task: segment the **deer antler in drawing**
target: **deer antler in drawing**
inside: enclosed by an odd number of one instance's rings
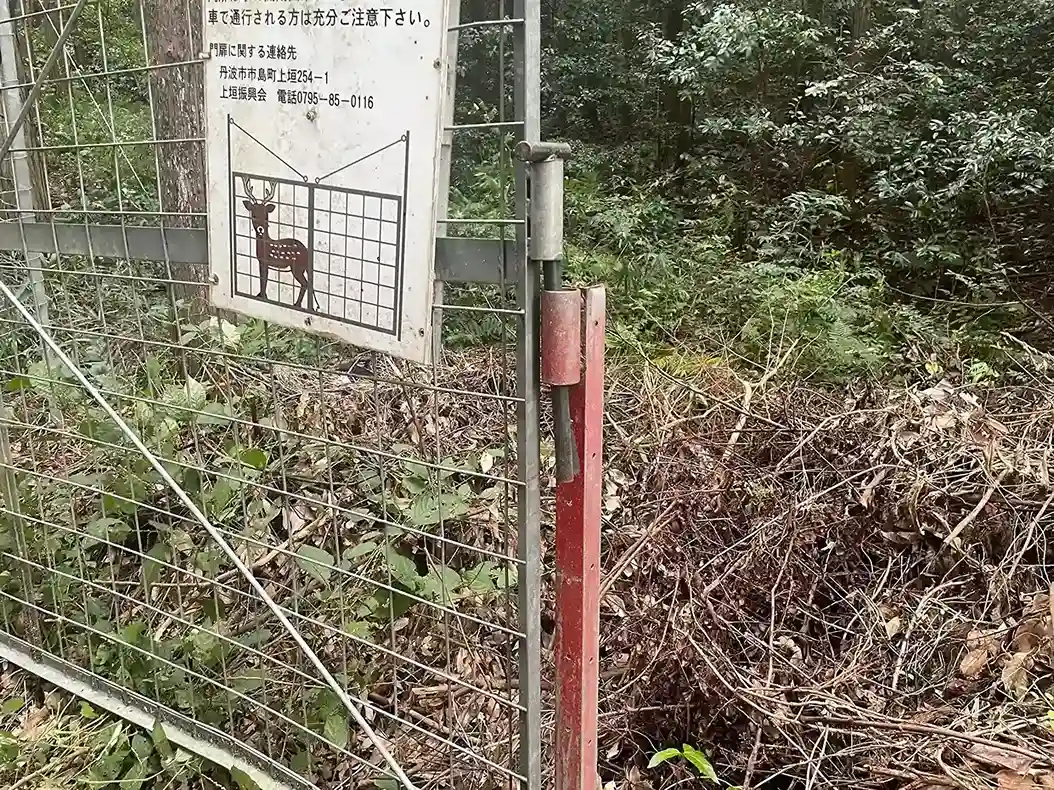
[[[245,193],[254,203],[264,204],[270,202],[273,198],[277,189],[277,183],[270,181],[264,181],[265,189],[263,198],[258,201],[253,191],[251,181],[249,177],[243,176],[242,180]]]

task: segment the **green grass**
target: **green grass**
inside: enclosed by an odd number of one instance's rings
[[[21,671],[9,670],[0,679],[0,782],[10,790],[223,790],[245,790],[249,785],[237,782],[225,771],[169,743],[161,727],[149,732],[108,714],[60,690],[48,688],[40,681]]]

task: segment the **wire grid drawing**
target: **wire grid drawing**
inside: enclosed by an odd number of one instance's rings
[[[0,654],[101,705],[160,721],[173,742],[202,754],[221,754],[266,786],[336,788],[407,777],[416,787],[541,787],[541,619],[537,351],[532,324],[537,282],[526,274],[506,283],[506,264],[484,304],[437,304],[438,313],[498,329],[492,340],[444,355],[429,367],[411,366],[292,330],[201,313],[186,296],[204,287],[207,260],[181,246],[200,236],[204,207],[184,198],[203,193],[202,132],[192,126],[204,103],[171,105],[172,84],[200,85],[203,63],[191,24],[170,17],[182,4],[140,3],[134,14],[115,14],[81,0],[43,12],[30,3],[14,2],[4,23],[17,42],[18,62],[3,61],[5,89],[24,98],[38,79],[44,88],[28,117],[25,142],[11,150],[33,161],[34,214],[0,226],[4,348],[0,362]],[[513,92],[530,137],[537,114],[527,85],[505,86],[506,58],[523,58],[526,27],[536,23],[537,4],[519,0],[479,29],[501,38],[499,119],[489,131],[506,137]],[[54,37],[75,12],[85,45],[54,48]],[[14,288],[27,274],[43,281],[47,305],[36,304]],[[499,225],[525,243],[521,180],[518,204]],[[132,231],[157,230],[154,252],[131,254]],[[53,50],[58,56],[53,73],[41,76],[41,65]],[[335,288],[320,282],[319,303]]]
[[[330,186],[232,171],[232,234],[234,293],[321,315],[388,334],[399,335],[399,286],[402,281],[403,196]],[[303,243],[306,257],[305,275],[297,279],[297,263],[274,265],[267,240],[295,239]],[[268,291],[267,282],[275,283]]]

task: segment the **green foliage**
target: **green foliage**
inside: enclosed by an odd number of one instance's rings
[[[995,373],[1007,363],[1001,332],[1031,332],[1032,318],[1019,307],[1015,281],[1047,270],[1054,254],[1050,207],[1054,166],[1054,97],[1049,76],[1054,66],[1054,13],[1049,4],[942,0],[917,7],[887,0],[758,3],[753,0],[701,0],[695,3],[622,1],[610,4],[550,3],[543,8],[548,47],[543,72],[550,135],[576,141],[568,198],[573,270],[581,278],[604,279],[617,291],[610,302],[627,334],[643,345],[723,349],[736,364],[766,368],[797,340],[791,368],[825,377],[896,372],[926,376],[925,362],[975,378],[983,365]]]
[[[863,374],[998,376],[1007,364],[1002,332],[1022,334],[1042,348],[1033,317],[1016,307],[1019,280],[1054,258],[1049,210],[1054,169],[1054,101],[1049,76],[1054,67],[1054,14],[1048,4],[946,0],[915,7],[887,0],[759,3],[754,0],[622,0],[605,4],[548,0],[542,6],[544,135],[575,142],[567,196],[571,271],[575,277],[607,280],[613,292],[617,342],[656,359],[676,350],[754,369],[768,368],[794,345],[785,370],[837,380]],[[152,138],[139,5],[131,0],[107,0],[100,9],[102,23],[80,26],[71,44],[83,65],[99,55],[117,75],[103,83],[75,79],[48,87],[40,103],[54,206],[156,210],[156,164],[148,146],[109,146],[110,141]],[[515,177],[508,155],[514,135],[473,130],[456,137],[449,217],[496,220],[512,214]],[[461,31],[457,117],[468,123],[510,118],[514,74],[494,68],[503,44],[496,28]],[[491,313],[451,310],[444,318],[444,341],[450,346],[511,344],[516,321]],[[212,325],[195,331],[189,343],[218,332],[223,346],[281,358],[261,326]],[[491,287],[447,286],[447,304],[511,308],[512,292]],[[502,226],[488,222],[447,225],[449,235],[495,238]],[[37,29],[32,54],[37,65],[46,57],[46,31]],[[208,403],[200,424],[225,420],[224,405]],[[96,144],[74,155],[73,144]]]
[[[880,272],[852,266],[836,253],[827,254],[824,268],[817,269],[783,263],[743,260],[727,238],[701,232],[684,222],[679,230],[671,211],[660,199],[649,205],[643,195],[633,201],[598,195],[573,183],[571,191],[578,245],[570,248],[569,271],[577,280],[606,282],[616,295],[609,300],[615,344],[643,352],[652,360],[670,345],[692,352],[730,355],[733,363],[761,367],[797,342],[795,363],[801,372],[821,371],[831,376],[878,369],[892,353],[893,338],[881,323],[880,304],[887,294]]]
[[[39,776],[46,786],[55,781],[65,786],[64,776],[102,788],[168,788],[176,790],[193,787],[206,775],[216,787],[224,787],[222,772],[186,751],[170,744],[159,721],[151,732],[138,730],[122,722],[102,717],[86,702],[79,703],[79,713],[71,706],[53,711],[46,708],[23,714],[21,700],[7,699],[0,711],[0,721],[14,723],[16,716],[22,715],[24,720],[17,735],[7,728],[0,730],[0,777],[17,780],[31,774]],[[50,695],[48,704],[59,704],[55,695]]]
[[[479,471],[492,469],[501,449],[442,459],[438,466],[412,446],[385,447],[407,458],[401,465],[383,463],[367,451],[333,447],[322,450],[308,435],[266,431],[247,432],[236,416],[251,414],[260,425],[283,424],[268,377],[241,370],[241,386],[229,386],[230,369],[206,355],[186,355],[177,347],[149,346],[133,364],[120,364],[106,344],[89,340],[77,346],[77,359],[128,424],[244,561],[251,565],[269,553],[291,580],[299,613],[339,625],[349,635],[343,683],[349,690],[369,688],[378,669],[367,657],[369,644],[390,634],[395,622],[425,616],[424,605],[486,604],[516,586],[516,568],[493,562],[445,564],[429,540],[441,531],[454,536],[473,509],[487,507],[499,489],[480,482]],[[216,726],[225,726],[260,698],[308,728],[295,745],[309,756],[322,738],[338,745],[348,740],[343,705],[329,693],[298,681],[299,693],[289,693],[283,668],[258,652],[289,637],[257,624],[243,625],[245,610],[209,586],[191,583],[182,593],[179,624],[159,632],[153,615],[172,605],[173,580],[187,578],[184,568],[209,579],[237,573],[229,557],[195,523],[189,511],[100,406],[48,360],[33,360],[25,350],[18,358],[25,371],[4,384],[19,400],[19,408],[47,423],[50,404],[58,405],[71,435],[60,434],[35,449],[76,454],[79,472],[70,474],[72,485],[57,485],[37,475],[16,475],[22,517],[0,516],[0,549],[15,550],[30,561],[24,573],[0,573],[5,621],[23,623],[16,600],[42,603],[75,619],[42,632],[43,648],[58,651],[108,678]],[[183,333],[183,350],[224,351],[238,356],[317,364],[323,349],[299,336],[250,322],[236,327],[211,318]],[[355,507],[344,507],[339,530],[321,524],[329,510],[311,511],[311,475],[326,475],[322,462],[337,466]],[[148,760],[132,761],[132,740],[105,759],[106,781],[138,782]],[[278,492],[294,490],[283,475],[296,468],[309,489],[303,501]],[[274,532],[286,527],[294,544],[286,550]]]
[[[156,167],[153,148],[146,142],[154,138],[148,102],[148,79],[138,1],[134,0],[101,0],[83,16],[68,44],[69,59],[57,71],[72,79],[47,82],[39,101],[39,123],[32,124],[44,138],[39,142],[47,147],[41,164],[46,173],[50,205],[57,210],[89,208],[116,211],[148,212],[158,210]],[[28,53],[35,73],[43,65],[58,34],[52,24],[62,24],[58,18],[44,17],[29,27]],[[105,71],[117,72],[103,81],[83,76]],[[56,215],[57,221],[83,221],[82,215]],[[113,146],[115,141],[146,144]]]
[[[191,790],[208,786],[218,790],[255,789],[253,781],[236,769],[230,772],[171,743],[161,721],[157,719],[151,729],[142,729],[115,718],[86,702],[68,698],[61,692],[50,692],[44,697],[44,707],[26,706],[21,699],[7,697],[0,705],[0,779],[6,780],[5,786],[33,780],[32,787],[60,788],[87,786],[108,790]]]
[[[700,776],[715,784],[721,783],[710,761],[705,754],[689,744],[684,744],[680,748],[672,747],[659,751],[652,756],[648,763],[648,768],[653,768],[675,758],[680,757],[686,760],[698,771]]]

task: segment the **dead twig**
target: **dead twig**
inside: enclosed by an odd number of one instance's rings
[[[623,553],[602,582],[599,591],[599,600],[602,601],[612,586],[622,573],[650,540],[672,520],[671,514],[677,506],[676,502],[670,503],[660,516],[656,518],[635,543]]]
[[[1009,470],[1004,470],[998,475],[996,479],[985,491],[981,498],[975,506],[957,525],[944,539],[944,544],[948,545],[955,541],[958,537],[978,516],[984,509],[1009,472]]]

